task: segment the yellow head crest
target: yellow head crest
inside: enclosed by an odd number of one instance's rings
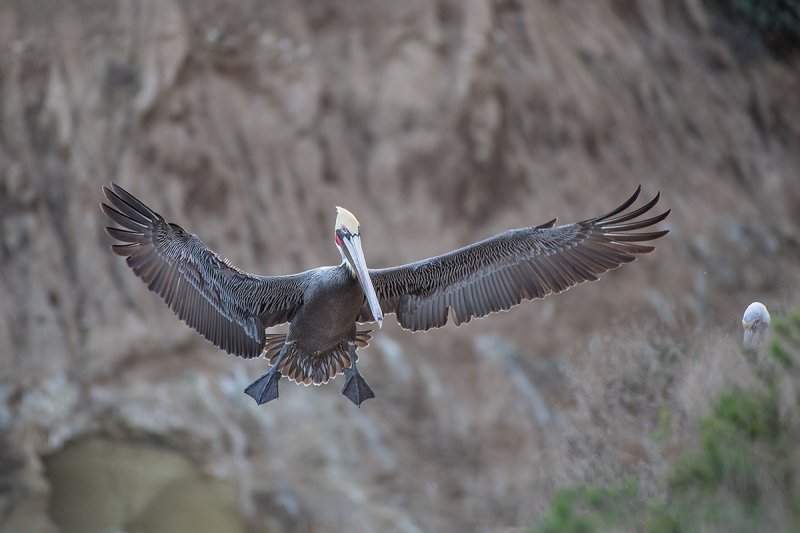
[[[343,225],[352,235],[358,235],[360,232],[360,225],[358,221],[352,213],[346,209],[338,206],[336,206],[337,212],[337,216],[335,226],[335,230],[339,230]]]

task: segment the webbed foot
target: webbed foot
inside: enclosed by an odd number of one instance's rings
[[[341,393],[359,407],[364,400],[374,398],[375,394],[367,382],[358,371],[354,363],[351,368],[343,368],[346,379]]]
[[[260,405],[275,399],[279,397],[278,390],[278,383],[283,374],[274,367],[257,379],[243,391],[250,396]]]

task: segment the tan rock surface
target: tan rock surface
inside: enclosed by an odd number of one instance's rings
[[[0,4],[0,421],[0,531],[54,531],[42,458],[87,435],[167,445],[189,456],[205,473],[235,483],[242,515],[256,531],[494,531],[532,524],[557,486],[618,468],[651,473],[655,481],[666,460],[648,436],[658,425],[658,406],[673,402],[677,412],[691,412],[703,369],[718,368],[695,352],[690,366],[672,362],[654,342],[683,343],[710,331],[723,338],[735,328],[742,308],[755,297],[780,309],[797,297],[800,277],[800,57],[777,61],[762,53],[742,62],[716,33],[715,19],[697,0],[561,1],[270,2],[205,0],[78,1],[8,0]],[[507,229],[559,218],[564,223],[606,212],[643,182],[646,196],[661,189],[672,232],[653,255],[605,276],[604,280],[461,327],[413,335],[390,323],[363,354],[361,369],[379,396],[358,409],[339,396],[340,380],[319,389],[282,384],[280,401],[259,408],[240,391],[268,365],[228,358],[178,321],[109,251],[98,206],[101,185],[113,179],[247,272],[281,274],[339,262],[331,232],[337,204],[352,210],[362,223],[367,260],[374,268],[425,258]],[[681,386],[652,377],[666,368]]]

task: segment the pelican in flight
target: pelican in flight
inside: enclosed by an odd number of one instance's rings
[[[766,306],[759,302],[752,302],[746,309],[742,319],[742,325],[744,330],[743,345],[744,349],[755,349],[766,333],[769,328],[771,318]]]
[[[624,213],[638,198],[642,186],[621,206],[604,215],[576,223],[555,227],[556,218],[542,225],[508,231],[449,253],[395,268],[368,269],[361,246],[361,227],[353,214],[338,206],[333,238],[342,256],[342,264],[284,276],[258,276],[241,271],[207,247],[198,237],[169,222],[115,183],[102,189],[111,206],[101,202],[102,213],[124,229],[106,227],[107,234],[121,243],[110,247],[154,293],[158,294],[178,317],[223,351],[248,359],[264,356],[272,367],[243,391],[261,404],[278,397],[278,382],[283,375],[300,384],[322,384],[340,373],[346,374],[342,394],[358,405],[375,394],[358,370],[356,349],[366,347],[373,331],[358,331],[357,324],[377,322],[380,329],[385,314],[394,313],[401,327],[417,332],[445,326],[449,318],[459,325],[495,312],[508,310],[523,300],[540,299],[586,281],[597,281],[600,275],[656,248],[642,243],[662,238],[669,230],[634,232],[662,222],[671,211],[646,219],[639,218],[658,204],[660,193],[643,207]],[[288,333],[266,333],[266,329],[289,321]]]

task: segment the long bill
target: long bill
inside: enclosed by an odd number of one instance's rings
[[[383,320],[383,314],[368,271],[360,241],[359,235],[350,235],[342,239],[348,259],[355,271],[364,291],[373,316],[381,329]]]
[[[751,348],[754,344],[757,339],[757,332],[754,332],[753,327],[754,321],[748,322],[742,321],[744,331],[743,340],[743,344],[744,348]]]

